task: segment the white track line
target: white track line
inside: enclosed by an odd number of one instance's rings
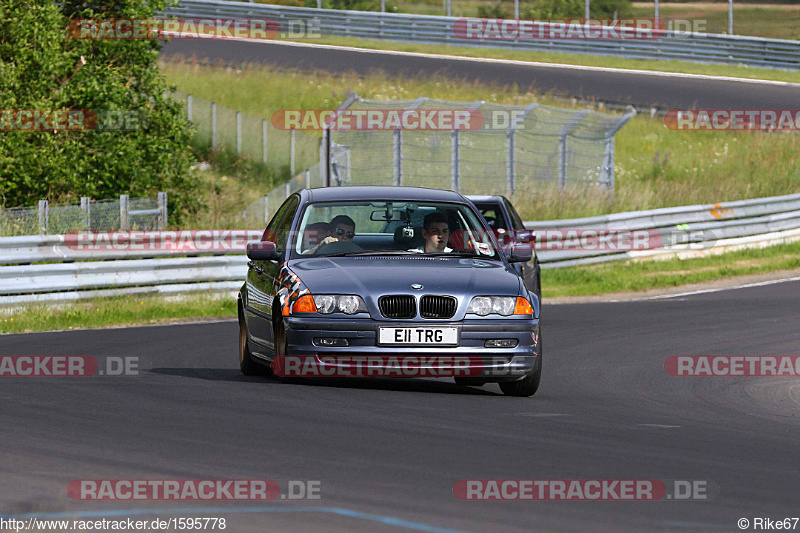
[[[737,286],[720,288],[708,289],[675,294],[654,296],[645,298],[647,300],[666,299],[701,294],[717,292],[763,286],[787,282],[794,281],[800,281],[800,277],[794,277],[790,278],[786,278],[746,284]]]
[[[336,50],[383,55],[443,59],[457,61],[490,63],[558,69],[616,73],[624,73],[658,77],[678,77],[690,79],[710,80],[793,87],[800,88],[800,83],[735,77],[683,73],[633,69],[564,64],[490,58],[473,57],[453,55],[376,49],[286,41],[228,37],[223,37],[220,39],[253,43],[272,44],[286,46]]]

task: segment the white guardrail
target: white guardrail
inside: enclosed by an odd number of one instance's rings
[[[151,293],[169,294],[197,291],[236,291],[244,281],[247,259],[242,253],[247,241],[261,239],[261,230],[236,230],[233,237],[220,230],[215,232],[138,232],[124,235],[133,236],[134,242],[94,240],[92,246],[83,246],[78,235],[49,235],[0,238],[0,305],[15,306],[39,302],[63,301],[128,294]],[[526,227],[535,230],[537,254],[544,269],[624,259],[636,260],[707,255],[744,248],[761,247],[800,240],[800,194],[777,197],[622,213],[577,219],[525,222]],[[174,237],[192,233],[191,243],[216,240],[217,245],[207,248],[187,246]],[[155,241],[169,244],[160,248],[141,244]],[[618,243],[646,243],[642,250]]]

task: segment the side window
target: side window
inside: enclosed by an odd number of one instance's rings
[[[292,196],[284,205],[286,209],[281,219],[276,225],[274,231],[274,236],[277,252],[283,254],[286,250],[286,242],[299,204],[299,200],[296,196]]]
[[[262,237],[262,241],[268,241],[276,243],[278,252],[284,251],[286,237],[294,217],[299,201],[296,196],[292,196],[283,203],[271,220]]]

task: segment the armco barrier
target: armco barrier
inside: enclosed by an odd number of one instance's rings
[[[599,55],[646,59],[673,59],[706,63],[724,63],[795,70],[800,68],[800,41],[700,33],[664,32],[660,38],[616,40],[470,40],[458,38],[452,28],[458,18],[450,17],[306,8],[211,0],[180,0],[178,6],[168,9],[164,14],[184,18],[271,18],[281,23],[281,31],[286,31],[288,20],[302,21],[307,27],[309,23],[323,35],[335,35],[371,39],[460,46],[473,46]]]
[[[525,222],[526,226],[537,234],[537,253],[543,269],[627,259],[637,260],[670,257],[690,257],[746,248],[754,248],[800,240],[800,194],[786,196],[624,213],[578,219]],[[138,293],[170,294],[197,291],[235,291],[243,282],[247,269],[247,259],[242,253],[241,243],[229,250],[218,247],[213,250],[189,250],[182,248],[141,250],[131,246],[109,249],[77,250],[65,242],[65,236],[0,237],[0,300],[1,306]],[[622,250],[548,249],[548,245],[558,248],[568,236],[571,229],[656,232],[665,235],[689,235],[690,239],[672,245],[667,240],[657,249]],[[244,240],[260,238],[260,230],[241,230]],[[150,233],[138,234],[139,241],[147,241]]]

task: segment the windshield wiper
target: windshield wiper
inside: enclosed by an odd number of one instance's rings
[[[448,257],[457,256],[461,258],[470,258],[491,259],[495,259],[495,254],[487,255],[465,250],[454,250],[450,252],[435,252],[423,254],[428,256],[443,257]]]
[[[406,250],[381,250],[375,249],[373,250],[365,250],[342,252],[331,254],[320,255],[316,257],[343,257],[347,256],[370,255],[409,255],[413,253]]]

